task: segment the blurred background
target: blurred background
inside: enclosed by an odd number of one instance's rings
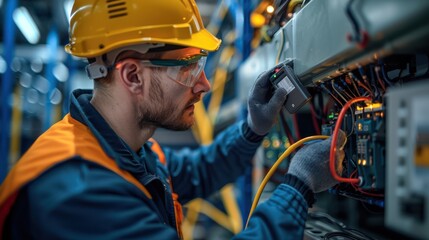
[[[207,29],[223,40],[221,48],[209,56],[205,71],[212,84],[212,91],[206,95],[196,111],[197,124],[190,131],[172,132],[162,129],[157,130],[155,137],[162,144],[175,148],[210,143],[217,133],[246,116],[247,93],[259,74],[281,62],[287,62],[296,76],[297,81],[307,94],[306,104],[297,111],[282,111],[274,128],[265,138],[254,159],[254,169],[249,169],[235,184],[227,186],[207,200],[198,199],[185,207],[184,233],[186,239],[228,239],[243,229],[253,199],[261,181],[285,150],[302,138],[318,134],[331,135],[337,125],[348,134],[342,182],[319,197],[316,205],[310,211],[305,234],[305,239],[429,239],[429,193],[425,190],[429,185],[429,81],[429,1],[421,0],[402,1],[396,0],[196,0]],[[87,61],[65,54],[64,45],[68,43],[69,14],[74,0],[0,0],[0,102],[0,182],[37,137],[67,113],[71,90],[78,88],[92,88],[92,83],[84,71]],[[269,180],[262,194],[261,202],[283,181],[292,154],[281,163]],[[371,105],[347,104],[350,100],[362,96],[371,98]],[[352,184],[347,180],[360,181],[360,185]]]

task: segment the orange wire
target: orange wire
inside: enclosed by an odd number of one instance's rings
[[[330,168],[331,174],[336,181],[349,183],[356,184],[357,184],[361,181],[357,178],[344,178],[338,175],[336,171],[335,164],[335,159],[336,145],[339,129],[340,131],[341,124],[346,112],[351,105],[357,102],[365,101],[369,101],[372,99],[368,97],[358,97],[350,100],[344,105],[339,114],[338,117],[332,136],[332,138],[330,150]]]
[[[364,84],[360,82],[358,82],[358,85],[365,89],[371,96],[372,97],[374,97],[374,95],[370,88],[369,88]]]

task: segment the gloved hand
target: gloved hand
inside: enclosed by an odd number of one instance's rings
[[[255,83],[250,91],[248,101],[248,114],[247,118],[248,124],[252,131],[261,136],[265,135],[269,132],[285,101],[287,96],[287,91],[284,89],[277,89],[272,94],[272,85],[269,80],[270,76],[274,73],[274,69],[280,67],[278,65],[271,69],[260,74]]]
[[[305,146],[297,152],[292,159],[289,167],[288,174],[294,175],[302,181],[315,193],[324,191],[334,186],[337,182],[332,176],[330,170],[329,163],[330,145],[331,147],[332,136],[330,138]],[[345,155],[343,149],[346,140],[346,136],[344,132],[340,131],[337,139],[336,166],[337,173],[341,176],[342,168],[342,162]]]

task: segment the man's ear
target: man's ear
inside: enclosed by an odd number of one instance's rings
[[[116,65],[116,69],[118,70],[122,84],[124,84],[127,88],[130,91],[134,93],[141,93],[143,90],[143,79],[142,68],[138,61],[139,60],[131,59],[125,59]]]

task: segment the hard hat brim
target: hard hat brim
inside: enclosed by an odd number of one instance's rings
[[[187,46],[192,47],[199,48],[210,52],[218,50],[220,46],[221,42],[221,40],[212,35],[208,30],[204,29],[194,34],[193,33],[192,39],[188,39],[176,41],[175,41],[170,44],[175,44],[182,43],[183,41],[183,46]]]
[[[121,41],[116,44],[112,44],[108,47],[103,49],[98,49],[94,51],[90,52],[86,49],[85,50],[79,47],[72,49],[70,44],[68,44],[64,47],[66,52],[78,57],[84,57],[88,58],[100,56],[114,50],[118,48],[125,47],[131,45],[145,44],[152,43],[162,43],[172,45],[176,45],[188,47],[193,47],[202,49],[211,52],[218,50],[221,44],[221,40],[217,38],[206,29],[203,29],[198,32],[193,34],[191,38],[182,39],[174,38],[167,39],[153,38],[148,39],[148,38],[143,39],[139,38],[129,39],[126,41]]]

